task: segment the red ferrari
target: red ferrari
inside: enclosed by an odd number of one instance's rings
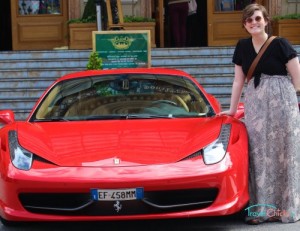
[[[238,118],[217,115],[221,110],[220,105],[214,97],[206,92],[196,79],[183,71],[160,68],[137,68],[78,72],[61,77],[48,88],[36,104],[26,121],[15,121],[14,114],[11,110],[0,111],[0,120],[3,125],[0,131],[0,214],[2,222],[7,225],[20,221],[68,221],[182,218],[208,216],[220,216],[236,213],[246,206],[249,198],[248,191],[248,140],[244,123]]]

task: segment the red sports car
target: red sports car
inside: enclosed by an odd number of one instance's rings
[[[11,110],[0,111],[0,120],[4,125],[0,130],[0,216],[4,224],[9,224],[19,221],[65,221],[181,218],[207,216],[218,216],[236,213],[246,206],[248,201],[248,140],[244,123],[238,118],[217,115],[221,109],[217,100],[203,89],[195,78],[182,71],[162,68],[137,68],[78,72],[61,77],[50,86],[36,104],[26,121],[15,121],[14,114]]]

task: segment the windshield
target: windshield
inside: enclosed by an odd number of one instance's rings
[[[177,76],[158,75],[146,74],[126,74],[124,75],[116,75],[96,76],[65,80],[56,84],[40,103],[30,121],[64,121],[112,119],[127,119],[150,118],[176,118],[199,117],[205,117],[215,115],[203,94],[193,82],[186,78]]]

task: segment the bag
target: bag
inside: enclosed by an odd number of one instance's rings
[[[188,5],[188,7],[189,11],[187,12],[189,12],[188,15],[196,14],[197,9],[197,5],[196,0],[189,0]]]

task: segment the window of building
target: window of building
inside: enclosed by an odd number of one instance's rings
[[[32,15],[51,14],[61,14],[61,0],[19,0],[19,15]]]
[[[246,7],[245,6],[254,2],[256,1],[250,0],[215,0],[215,11],[239,11]]]

